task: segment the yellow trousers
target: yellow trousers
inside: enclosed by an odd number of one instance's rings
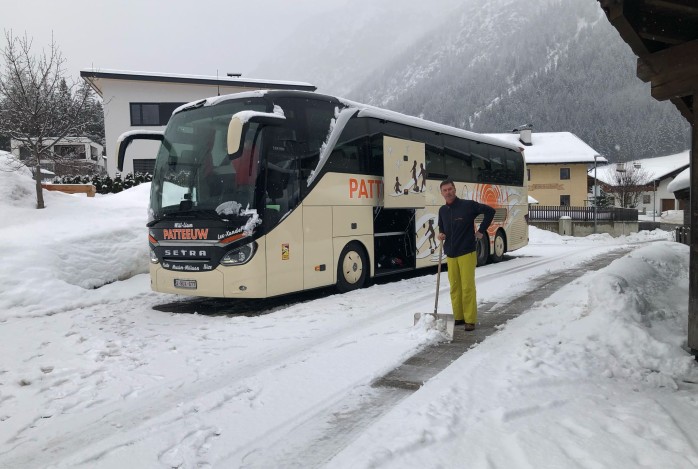
[[[472,252],[461,256],[453,258],[447,258],[448,275],[450,286],[450,294],[452,305],[453,315],[455,320],[465,320],[466,323],[475,324],[477,321],[477,306],[476,295],[475,272],[477,261],[476,252]]]

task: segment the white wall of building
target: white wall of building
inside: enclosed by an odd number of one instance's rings
[[[105,132],[107,163],[107,171],[112,178],[117,173],[117,152],[116,143],[119,136],[124,132],[135,129],[164,130],[165,126],[131,126],[130,103],[149,103],[180,102],[185,103],[212,96],[230,94],[250,90],[256,88],[174,83],[150,81],[124,80],[100,78],[105,118]],[[123,171],[124,174],[133,172],[133,159],[142,159],[155,158],[159,146],[159,142],[145,141],[135,141],[129,148],[126,154]]]
[[[673,192],[668,191],[667,186],[673,181],[674,177],[667,177],[659,182],[656,187],[656,191],[648,191],[643,193],[643,196],[648,195],[651,202],[647,204],[643,203],[644,197],[641,197],[640,202],[637,208],[641,211],[645,210],[645,213],[657,212],[658,213],[662,211],[662,199],[667,199],[673,201],[670,210],[674,210],[678,209],[678,202]]]

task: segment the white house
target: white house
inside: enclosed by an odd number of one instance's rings
[[[225,77],[221,77],[107,70],[82,70],[81,76],[103,100],[107,162],[107,172],[113,177],[117,171],[116,164],[116,141],[123,132],[136,129],[163,130],[174,110],[182,104],[208,97],[262,89],[288,89],[310,91],[315,91],[316,87],[307,83],[270,80],[245,79],[233,73]],[[132,144],[127,153],[124,168],[124,173],[137,172],[152,172],[159,142],[137,141]]]
[[[105,169],[105,160],[103,156],[103,146],[87,137],[65,137],[57,141],[48,149],[60,156],[73,161],[96,166],[98,172]],[[12,139],[10,142],[11,153],[21,161],[29,157],[29,151],[22,142]],[[56,166],[61,164],[48,160],[42,160],[41,163],[42,168],[51,173],[62,174],[61,168]],[[50,138],[46,138],[45,141],[50,141],[55,139]],[[68,173],[73,172],[69,168]]]
[[[689,150],[677,154],[637,160],[623,164],[626,166],[631,165],[633,169],[641,171],[641,175],[646,182],[648,189],[641,195],[637,209],[641,212],[648,213],[657,213],[672,210],[683,210],[686,202],[682,200],[678,200],[669,186],[676,177],[690,165]],[[618,165],[612,164],[598,170],[596,177],[600,183],[614,186],[615,173],[618,169]],[[593,179],[594,175],[591,170],[588,175]]]
[[[515,133],[493,134],[488,135],[523,147],[527,170],[527,179],[528,193],[543,205],[558,206],[583,206],[588,205],[586,170],[595,163],[606,164],[607,160],[573,133],[567,132],[533,132],[530,125],[514,130]]]

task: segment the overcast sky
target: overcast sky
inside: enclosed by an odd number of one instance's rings
[[[263,56],[288,35],[304,19],[317,13],[343,5],[350,0],[201,0],[193,1],[171,0],[124,0],[114,1],[72,0],[65,2],[50,0],[25,0],[4,6],[0,18],[0,30],[11,30],[15,36],[26,34],[33,39],[36,52],[50,43],[51,33],[67,61],[67,70],[70,76],[77,78],[81,69],[92,68],[194,74],[215,76],[235,72],[248,76]],[[4,33],[0,38],[1,47],[6,43]]]

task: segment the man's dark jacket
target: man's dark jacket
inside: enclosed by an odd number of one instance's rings
[[[444,251],[447,256],[453,258],[476,251],[476,243],[474,223],[477,216],[483,214],[483,220],[480,225],[478,231],[484,234],[494,218],[495,210],[490,206],[473,201],[456,198],[453,203],[444,205],[439,209],[438,218],[438,224],[440,232],[445,234]]]

